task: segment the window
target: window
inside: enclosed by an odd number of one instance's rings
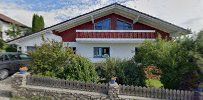
[[[27,46],[27,52],[32,52],[36,50],[36,47],[34,46]]]
[[[95,24],[95,30],[110,30],[111,28],[111,20],[110,19],[107,19],[100,21]]]
[[[21,52],[22,51],[22,47],[18,47],[18,52]]]
[[[9,54],[6,56],[8,56],[10,60],[18,60],[19,59],[18,55],[14,54]]]
[[[20,54],[19,56],[21,60],[25,60],[30,59],[32,58],[25,54]]]
[[[0,55],[0,61],[3,61],[3,55]]]
[[[117,20],[116,27],[117,30],[132,30],[132,24],[119,20]]]
[[[135,47],[135,53],[136,55],[139,51],[138,47]]]
[[[103,58],[111,56],[110,55],[110,48],[108,47],[94,47],[94,58]]]
[[[74,54],[76,54],[76,47],[69,47],[72,51],[73,49]]]
[[[9,57],[6,55],[4,55],[4,61],[9,61]]]

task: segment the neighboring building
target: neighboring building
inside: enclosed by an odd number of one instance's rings
[[[42,33],[47,31],[51,32],[47,34],[51,34],[52,31],[56,35],[61,36],[65,46],[71,47],[75,50],[76,54],[78,54],[89,59],[93,62],[99,62],[103,60],[108,56],[118,58],[127,58],[127,59],[132,57],[136,54],[137,48],[139,44],[146,40],[150,40],[151,41],[155,40],[158,36],[159,33],[162,38],[169,39],[190,33],[189,31],[183,28],[179,27],[175,25],[159,19],[138,11],[116,3],[93,11],[79,16],[63,22],[52,26],[45,29],[38,33]],[[40,41],[34,41],[31,37],[27,36],[32,40],[25,39],[25,37],[14,40],[8,43],[16,43],[21,46],[27,46],[34,43],[39,44]],[[54,39],[58,36],[53,36]],[[40,39],[37,36],[36,39]]]
[[[0,38],[1,38],[5,41],[7,41],[11,39],[6,33],[10,27],[11,24],[14,24],[22,28],[22,29],[26,29],[29,28],[29,27],[23,24],[8,17],[2,14],[0,14]]]
[[[26,53],[32,51],[36,49],[35,47],[37,46],[41,46],[42,42],[43,44],[42,36],[43,34],[43,37],[47,40],[52,40],[60,42],[62,41],[61,37],[53,34],[51,30],[48,29],[50,28],[47,28],[39,32],[28,35],[23,36],[12,40],[7,42],[9,44],[16,44],[17,46],[17,50],[20,52]]]

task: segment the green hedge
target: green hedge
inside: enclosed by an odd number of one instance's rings
[[[71,49],[65,48],[64,48],[62,43],[58,42],[50,41],[45,41],[47,42],[43,43],[41,47],[37,47],[36,51],[30,53],[33,60],[31,64],[31,70],[34,74],[56,78],[71,80],[76,80],[88,82],[97,82],[98,77],[94,66],[89,60],[78,55],[75,55]]]

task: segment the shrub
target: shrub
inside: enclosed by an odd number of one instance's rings
[[[0,49],[4,49],[3,48],[5,44],[4,40],[2,39],[0,39]]]
[[[88,60],[87,59],[80,56],[74,54],[72,50],[67,48],[63,48],[63,44],[59,42],[50,41],[46,41],[48,42],[43,43],[41,47],[37,47],[36,51],[30,53],[33,60],[31,64],[31,71],[35,74],[42,76],[46,76],[51,77],[63,79],[74,80],[76,80],[88,82],[96,82],[98,77],[93,64]]]
[[[7,45],[5,49],[6,52],[17,52],[17,46],[15,45]]]
[[[184,46],[179,43],[175,41],[167,41],[158,39],[157,41],[153,42],[145,41],[147,42],[143,43],[139,49],[139,53],[134,57],[135,60],[145,65],[146,66],[151,66],[149,65],[156,66],[161,69],[162,72],[161,77],[161,82],[164,86],[164,88],[177,89],[181,89],[186,86],[183,86],[182,82],[188,78],[184,77],[190,73],[193,73],[197,71],[199,69],[198,68],[195,62],[195,57],[194,59],[193,53]],[[192,87],[193,85],[191,87],[183,88],[185,89],[189,89],[194,88],[196,87]],[[197,77],[199,76],[195,77],[193,78],[199,78]],[[187,83],[183,84],[186,85]]]
[[[123,60],[112,58],[107,58],[105,62],[102,63],[103,71],[104,71],[104,75],[102,75],[106,78],[106,82],[108,82],[111,78],[112,77],[116,76],[117,77],[117,81],[119,84],[123,84],[139,86],[145,86],[145,78],[146,80],[144,73],[143,66],[139,66],[135,61],[131,60]]]
[[[196,40],[198,48],[198,50],[200,53],[200,55],[201,53],[203,58],[203,31],[200,31],[198,34],[197,40]]]

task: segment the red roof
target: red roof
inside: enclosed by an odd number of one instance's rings
[[[9,17],[2,14],[0,14],[0,20],[4,21],[5,22],[14,24],[18,25],[22,27],[29,27],[25,25],[13,19],[12,19]]]

